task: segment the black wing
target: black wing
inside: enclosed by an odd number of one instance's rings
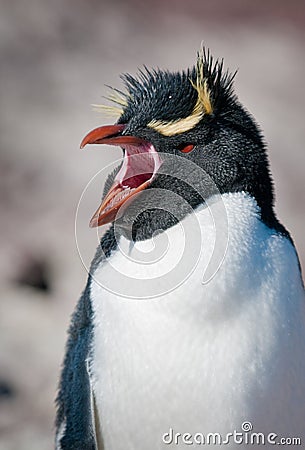
[[[58,408],[56,422],[57,436],[56,440],[57,442],[56,448],[59,450],[69,449],[70,450],[97,450],[95,431],[95,427],[92,392],[88,364],[90,356],[90,346],[92,338],[92,310],[89,295],[89,279],[87,286],[79,301],[73,316],[69,331],[69,335],[62,373],[57,401]]]
[[[92,306],[90,296],[91,275],[95,269],[116,247],[116,242],[112,226],[106,233],[102,239],[92,263],[87,285],[77,305],[72,317],[60,381],[57,399],[56,436],[56,450],[97,450],[97,440],[95,426],[98,421],[94,411],[94,401],[90,376],[89,364],[91,359],[91,344],[93,336]]]

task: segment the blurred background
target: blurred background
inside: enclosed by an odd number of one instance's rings
[[[91,110],[91,104],[103,102],[102,96],[108,94],[104,84],[120,88],[119,73],[126,72],[135,73],[143,64],[176,70],[193,65],[201,40],[218,57],[224,57],[226,66],[233,70],[239,69],[235,85],[240,99],[263,128],[268,145],[277,198],[276,209],[280,219],[292,233],[305,271],[304,208],[305,197],[304,164],[305,62],[304,58],[305,4],[303,0],[212,0],[181,0],[145,2],[138,0],[114,0],[110,2],[94,0],[2,0],[0,6],[1,111],[0,116],[0,228],[1,257],[0,262],[0,450],[47,450],[53,448],[54,401],[70,315],[85,283],[87,274],[77,250],[74,231],[77,205],[87,183],[98,171],[122,156],[119,149],[109,148],[79,150],[79,142],[88,130],[113,120]],[[98,205],[102,184],[108,171],[104,170],[96,179],[95,186],[86,191],[77,216],[77,229],[83,261],[87,264],[93,256],[98,240],[97,232],[88,228],[89,219]]]

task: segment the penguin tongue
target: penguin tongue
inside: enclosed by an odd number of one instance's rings
[[[124,150],[124,159],[121,168],[115,178],[112,186],[90,221],[90,227],[96,227],[111,222],[116,218],[116,214],[123,204],[150,185],[156,173],[161,165],[161,160],[153,145],[146,141],[134,136],[121,135],[121,132],[125,129],[125,125],[108,126],[100,127],[88,133],[83,140],[81,144],[81,149],[87,144],[109,144],[122,146]]]

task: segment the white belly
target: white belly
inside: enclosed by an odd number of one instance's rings
[[[223,217],[220,202],[216,202],[209,208],[201,209],[153,240],[137,243],[131,249],[128,240],[121,238],[120,248],[96,270],[91,288],[94,313],[94,359],[92,365],[93,385],[105,449],[110,450],[153,450],[172,447],[162,441],[162,435],[172,429],[174,433],[200,433],[219,432],[225,440],[225,433],[240,431],[243,421],[251,421],[254,432],[276,433],[283,436],[304,436],[305,410],[305,332],[304,297],[295,251],[289,241],[273,232],[259,221],[255,202],[244,194],[227,194],[222,196],[227,216]],[[190,448],[178,438],[179,445],[172,448]],[[226,249],[226,221],[228,221],[228,244]],[[212,255],[216,241],[216,255]],[[233,444],[230,448],[244,448]]]

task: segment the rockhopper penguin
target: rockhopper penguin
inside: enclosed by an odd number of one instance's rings
[[[199,51],[194,68],[179,73],[144,69],[135,77],[124,75],[125,92],[112,90],[120,117],[115,125],[103,126],[88,133],[80,145],[105,144],[122,146],[123,162],[109,177],[101,205],[91,220],[91,227],[112,223],[103,236],[92,263],[86,287],[73,314],[57,399],[56,449],[154,450],[158,449],[200,447],[209,433],[218,433],[230,448],[247,448],[247,444],[237,445],[229,433],[248,431],[263,433],[267,448],[273,444],[266,439],[273,432],[277,438],[298,437],[305,441],[305,298],[298,257],[290,235],[276,217],[273,208],[273,189],[264,140],[254,120],[239,102],[233,89],[234,75],[224,70],[222,61],[214,61],[209,52]]]

